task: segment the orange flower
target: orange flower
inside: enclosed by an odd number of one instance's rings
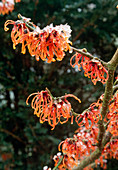
[[[57,155],[54,155],[53,159],[55,163],[55,165],[56,167],[59,161],[61,161],[59,160],[63,158],[62,157],[61,152],[58,152]],[[65,168],[63,164],[63,163],[62,161],[58,167],[59,170],[65,170]]]
[[[84,71],[84,75],[88,77],[89,79],[91,76],[91,79],[94,85],[96,85],[97,81],[101,81],[104,85],[108,79],[108,72],[102,65],[98,60],[93,59],[87,62],[88,63],[83,63],[83,68],[85,72]]]
[[[32,98],[31,106],[34,110],[34,114],[36,114],[38,118],[39,116],[40,118],[40,123],[42,123],[46,121],[49,114],[48,113],[49,108],[52,106],[52,98],[48,92],[46,91],[40,91],[42,92],[33,93],[30,95],[28,97],[26,101],[27,106],[28,105],[28,101],[31,96],[35,95],[33,99]]]
[[[93,151],[98,147],[94,145],[97,143],[98,129],[96,125],[94,125],[90,131],[90,132],[84,127],[78,129],[78,133],[77,134],[72,137],[74,138],[68,138],[60,143],[59,146],[59,151],[62,150],[63,156],[64,154],[63,160],[60,165],[62,165],[61,166],[60,170],[61,170],[62,167],[66,169],[66,168],[69,169],[73,168],[73,167],[78,165],[79,161],[85,158],[85,157],[90,155],[92,151]],[[56,156],[54,157],[55,165],[56,166],[59,161],[58,157]]]
[[[111,100],[109,107],[109,113],[110,111],[113,115],[115,113],[113,112],[118,112],[118,89]]]
[[[106,116],[106,120],[104,121],[109,121],[108,128],[107,126],[107,131],[109,131],[113,136],[117,136],[118,134],[118,92],[117,90],[110,102],[109,106],[109,110]]]
[[[91,104],[89,108],[82,113],[75,117],[77,118],[75,119],[78,125],[79,126],[83,126],[83,125],[87,128],[92,128],[93,125],[99,121],[99,119],[103,118],[102,117],[100,113],[101,108],[102,104],[100,102],[101,99],[100,99],[96,102],[98,103],[95,103]]]
[[[75,67],[76,64],[78,66],[78,70],[81,71],[81,67],[82,67],[84,71],[84,75],[88,77],[89,79],[91,76],[91,79],[94,85],[96,85],[97,81],[101,81],[104,85],[108,79],[108,71],[104,68],[100,62],[100,61],[94,59],[90,60],[91,59],[81,54],[77,53],[71,57],[70,61],[70,65],[73,67]],[[73,61],[74,59],[74,63],[73,65]]]
[[[16,3],[20,2],[22,0],[15,0]]]
[[[77,163],[76,163],[74,158],[72,157],[68,157],[68,155],[66,154],[64,154],[63,159],[59,165],[58,168],[59,170],[63,170],[67,169],[72,170],[73,167],[77,165]],[[53,159],[55,163],[55,167],[56,167],[60,160],[61,158],[62,160],[62,156],[60,151],[59,153],[56,154],[58,155],[54,155]]]
[[[60,61],[64,58],[65,54],[65,51],[70,50],[71,50],[70,47],[69,42],[71,45],[71,41],[70,43],[69,39],[71,31],[70,26],[66,25],[62,25],[53,27],[53,25],[52,24],[48,26],[47,26],[41,30],[38,26],[36,26],[26,18],[19,15],[19,18],[22,18],[22,20],[19,20],[15,22],[13,21],[10,23],[9,19],[5,24],[5,29],[6,31],[8,30],[6,27],[9,24],[13,24],[14,26],[11,33],[11,37],[13,42],[13,46],[15,50],[15,46],[20,43],[22,44],[22,53],[25,54],[25,48],[27,45],[30,54],[32,55],[30,56],[35,56],[36,60],[39,61],[40,57],[43,61],[47,61],[48,63],[53,62],[57,60]]]
[[[15,1],[11,2],[8,0],[2,0],[2,2],[0,2],[0,14],[4,15],[9,13],[10,12],[14,9],[14,2]]]
[[[107,128],[107,132],[108,131],[114,136],[118,136],[118,112],[116,112],[115,114],[114,112],[114,116],[110,119],[110,122]]]
[[[73,68],[77,65],[78,66],[78,70],[81,71],[81,69],[80,69],[82,66],[84,62],[85,64],[91,59],[81,54],[76,52],[71,58],[70,60],[70,64]],[[74,59],[74,63],[73,65],[73,61]]]
[[[33,39],[34,43],[31,44],[33,46],[34,44],[33,50],[34,48],[35,54],[35,56],[37,60],[39,60],[39,56],[43,61],[47,60],[48,63],[53,62],[56,60],[61,61],[65,55],[64,51],[70,50],[69,44],[68,44],[70,41],[68,39],[66,31],[66,27],[70,27],[66,25],[61,28],[61,26],[58,26],[54,27],[52,25],[45,27],[42,31],[42,32],[37,38],[37,45],[35,46],[35,42]],[[28,47],[30,51],[30,44],[29,42],[29,46]],[[70,30],[69,31],[70,33]]]
[[[113,159],[118,159],[118,139],[112,139],[111,141],[106,144],[102,152],[102,156],[106,155],[106,159],[108,159],[111,158],[109,159],[115,158]]]
[[[21,2],[19,1],[21,0],[15,0],[15,1],[14,3],[14,0],[2,0],[2,2],[0,2],[0,14],[4,15],[7,14],[8,14],[8,13],[13,11],[14,7],[15,2]]]
[[[15,22],[16,21],[8,20],[7,20],[4,27],[5,31],[7,31],[10,29],[6,27],[8,26],[6,25],[12,24],[14,25],[12,30],[11,33],[11,37],[13,44],[13,49],[15,49],[17,44],[21,43],[22,44],[22,48],[21,52],[24,54],[26,53],[26,49],[25,49],[27,45],[27,41],[29,40],[29,28],[26,27],[26,24],[19,20]],[[30,19],[26,19],[24,18],[26,21]]]
[[[71,103],[67,100],[67,97],[72,97],[81,102],[77,97],[71,94],[67,94],[67,95],[55,98],[50,94],[49,90],[45,90],[40,92],[31,94],[27,99],[26,101],[27,105],[28,103],[29,98],[33,95],[35,95],[33,99],[32,98],[31,106],[34,110],[34,114],[36,114],[40,119],[40,123],[42,123],[46,121],[48,121],[49,125],[52,126],[52,130],[54,129],[56,125],[60,122],[62,124],[67,122],[69,118],[71,118],[73,119]]]

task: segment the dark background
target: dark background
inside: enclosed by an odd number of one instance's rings
[[[68,23],[71,27],[72,31],[72,36],[70,40],[73,42],[73,46],[79,48],[87,48],[89,52],[98,56],[105,61],[109,61],[114,53],[118,44],[118,11],[116,8],[118,1],[114,0],[47,0],[21,0],[21,2],[15,5],[15,10],[8,15],[0,16],[0,170],[7,169],[5,168],[16,170],[41,170],[43,166],[47,165],[53,167],[52,157],[58,152],[58,144],[67,137],[72,137],[74,132],[77,128],[76,122],[70,126],[70,121],[62,125],[57,125],[55,129],[51,132],[51,127],[46,123],[40,125],[38,118],[33,113],[33,111],[30,106],[26,106],[25,102],[28,95],[34,92],[44,90],[47,86],[54,96],[60,96],[66,93],[71,93],[79,97],[82,102],[80,106],[75,100],[71,100],[74,111],[80,113],[99,97],[104,91],[104,87],[99,81],[95,87],[89,79],[84,77],[83,71],[79,72],[72,68],[69,63],[72,54],[66,53],[65,57],[62,61],[49,64],[45,63],[41,60],[38,62],[28,54],[28,50],[25,55],[21,54],[21,47],[20,43],[14,51],[13,48],[13,44],[10,37],[10,31],[6,32],[3,29],[5,21],[9,19],[16,20],[19,12],[26,17],[31,18],[33,22],[41,28],[52,23],[55,25],[64,24]],[[115,160],[108,160],[109,164],[107,169],[111,170],[116,170],[118,166],[118,162]]]

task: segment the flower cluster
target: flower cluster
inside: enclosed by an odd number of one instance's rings
[[[14,8],[15,2],[17,2],[15,3],[22,1],[20,0],[2,0],[2,2],[0,2],[0,14],[4,15],[10,13],[8,12],[12,12]]]
[[[118,112],[116,112],[116,116],[115,114],[111,119],[107,129],[113,136],[118,136]]]
[[[54,156],[55,168],[58,164],[58,170],[70,169],[70,170],[75,166],[79,165],[80,161],[84,159],[85,157],[90,155],[93,151],[95,151],[98,146],[98,137],[99,129],[97,123],[102,117],[100,112],[102,107],[104,95],[105,94],[101,95],[97,102],[90,105],[90,107],[81,114],[76,117],[76,121],[80,127],[74,132],[76,133],[72,138],[68,138],[63,141],[59,144],[59,151],[62,151],[63,155],[59,154],[58,154]],[[108,133],[109,136],[111,132],[112,136],[113,135],[111,139],[110,137],[110,142],[107,143],[102,150],[102,154],[99,158],[95,160],[96,168],[99,164],[103,169],[107,169],[107,159],[112,158],[118,159],[118,138],[117,140],[118,132],[118,91],[116,91],[112,99],[110,100],[109,107],[107,114],[103,121],[105,121],[109,122],[108,127],[107,125],[106,138]],[[92,169],[91,165],[90,165],[83,169],[88,170]]]
[[[101,155],[99,159],[95,160],[95,166],[97,169],[97,166],[99,166],[103,169],[107,169],[107,158],[105,154],[103,155]]]
[[[95,165],[96,169],[98,165],[99,166],[103,169],[107,169],[107,160],[110,159],[115,158],[113,159],[118,159],[118,139],[111,139],[111,141],[106,144],[102,151],[101,156],[97,159],[95,161]],[[90,165],[85,168],[83,169],[86,170],[90,170],[91,169],[91,165]]]
[[[58,167],[59,170],[65,170],[65,168],[67,168],[71,170],[71,169],[75,164],[75,162],[73,158],[72,157],[68,157],[68,155],[66,155],[66,154],[62,156],[61,152],[58,152],[57,155],[54,155],[53,159],[55,163],[55,168],[57,166],[60,161],[60,163]],[[60,160],[63,159],[63,161]]]
[[[32,98],[31,106],[34,110],[34,114],[36,114],[40,119],[40,123],[42,123],[46,121],[48,121],[49,125],[52,126],[52,130],[54,129],[56,125],[60,122],[62,124],[67,122],[69,118],[72,118],[73,121],[72,109],[71,104],[67,99],[68,97],[72,97],[81,102],[77,97],[71,94],[66,94],[65,96],[57,97],[57,98],[52,96],[49,91],[50,90],[47,90],[43,91],[31,94],[27,99],[26,102],[27,105],[30,97],[34,95],[33,100]]]
[[[107,159],[112,159],[113,158],[118,160],[118,139],[111,139],[111,141],[106,144],[102,151],[101,155],[99,159],[95,160],[96,168],[98,164],[99,165],[104,169],[107,169]]]
[[[77,116],[76,117],[75,121],[77,122],[78,126],[83,126],[83,124],[86,128],[90,129],[89,128],[91,129],[93,127],[94,123],[97,123],[101,118],[102,120],[102,116],[100,112],[101,110],[103,98],[103,94],[98,100],[96,103],[92,103],[89,107],[88,109],[87,109],[83,112]]]
[[[83,63],[87,64],[90,59],[90,58],[86,56],[76,52],[71,58],[70,60],[70,64],[73,68],[77,65],[78,66],[78,70],[81,71],[81,67],[83,66]],[[74,65],[73,63],[74,61]]]
[[[110,158],[111,160],[111,158],[118,159],[118,139],[116,138],[117,139],[113,138],[110,142],[107,143],[102,152],[103,157],[105,154],[105,158],[108,159]]]
[[[60,164],[61,166],[62,167],[66,169],[66,168],[71,170],[73,167],[78,165],[80,160],[84,159],[85,157],[90,155],[90,153],[96,149],[98,131],[98,127],[94,125],[90,131],[84,127],[79,128],[77,132],[79,132],[72,137],[74,138],[68,138],[64,141],[62,141],[59,145],[59,152],[61,149],[64,156],[62,163]],[[61,146],[62,148],[62,149],[60,148]],[[59,169],[61,170],[61,168]]]
[[[107,118],[107,120],[105,121],[109,122],[107,129],[107,131],[108,131],[114,136],[118,136],[118,90],[117,90],[110,102],[109,106],[109,110],[106,116]]]
[[[55,28],[52,24],[42,29],[32,23],[29,18],[22,17],[21,15],[18,16],[22,19],[20,20],[14,21],[10,20],[6,21],[5,26],[5,31],[7,31],[8,30],[7,25],[12,24],[13,24],[13,28],[11,32],[11,38],[13,42],[13,47],[15,50],[16,45],[20,43],[22,44],[22,49],[21,51],[24,55],[26,52],[26,47],[27,47],[31,56],[35,56],[36,60],[39,61],[40,57],[43,61],[47,61],[48,63],[56,61],[56,60],[61,61],[65,55],[65,52],[63,51],[71,50],[70,47],[69,43],[71,43],[69,40],[71,31],[70,26],[66,24],[64,25],[55,26]]]
[[[77,53],[75,55],[74,54],[70,60],[70,63],[72,67],[75,67],[76,64],[78,66],[78,70],[81,71],[81,67],[82,67],[84,71],[84,75],[88,77],[89,78],[91,78],[91,80],[95,86],[97,82],[97,81],[101,81],[104,85],[108,79],[108,72],[103,66],[100,61],[99,61],[96,59],[91,59],[84,55]],[[74,59],[74,63],[73,65],[73,61]]]

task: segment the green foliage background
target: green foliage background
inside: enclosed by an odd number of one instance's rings
[[[60,62],[56,62],[51,64],[45,63],[41,60],[38,62],[30,56],[28,52],[24,55],[20,53],[20,45],[17,46],[16,50],[13,50],[10,35],[10,31],[6,32],[3,29],[5,21],[9,19],[16,20],[19,12],[24,16],[31,18],[34,23],[42,28],[52,23],[55,25],[68,23],[71,27],[72,31],[72,35],[71,40],[76,48],[87,48],[89,52],[100,57],[105,61],[109,61],[115,51],[118,44],[118,11],[116,8],[118,1],[116,0],[48,0],[22,0],[22,2],[15,5],[15,10],[8,15],[0,16],[0,169],[2,170],[6,167],[9,167],[14,170],[30,170],[32,169],[41,170],[43,166],[48,165],[53,167],[53,163],[52,158],[58,151],[57,147],[60,141],[61,141],[68,137],[72,136],[77,127],[76,122],[73,126],[69,123],[62,125],[58,125],[52,132],[50,126],[46,123],[40,125],[38,118],[33,114],[33,110],[27,106],[25,102],[28,95],[34,92],[44,90],[47,86],[54,96],[60,96],[65,94],[63,93],[72,93],[79,97],[82,101],[81,106],[73,100],[71,100],[74,110],[79,113],[93,102],[95,102],[99,96],[104,92],[104,86],[99,82],[95,87],[92,83],[91,80],[83,76],[83,71],[78,72],[70,66],[69,61],[72,54],[67,53],[64,59]],[[108,169],[117,169],[118,165],[117,160],[109,161]],[[9,153],[13,156],[9,159],[3,162],[1,155],[5,153]]]

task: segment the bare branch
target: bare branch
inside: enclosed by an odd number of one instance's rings
[[[26,144],[22,139],[11,132],[6,129],[1,128],[0,131],[12,136],[12,137],[16,139],[20,142],[24,144]]]

